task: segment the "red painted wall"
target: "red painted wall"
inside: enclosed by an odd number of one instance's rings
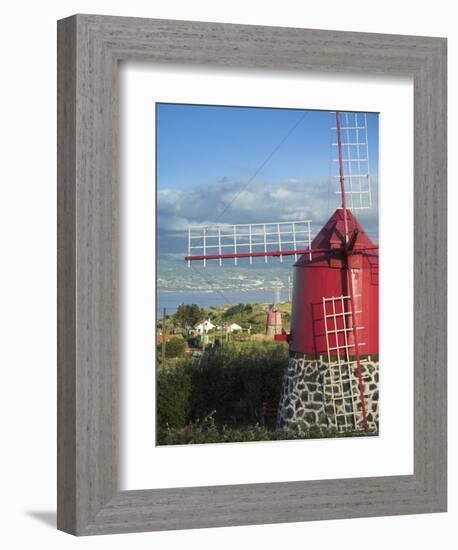
[[[346,270],[342,258],[332,252],[315,252],[310,259],[308,254],[301,257],[294,267],[294,281],[290,346],[291,351],[313,354],[327,355],[327,347],[324,322],[323,297],[328,298],[335,296],[349,295]],[[378,274],[378,251],[354,216],[348,210],[348,225],[350,234],[356,227],[359,232],[354,248],[355,254],[349,257],[349,264],[354,283],[355,295],[360,294],[355,300],[355,310],[362,310],[356,317],[356,325],[364,328],[358,331],[361,355],[378,355],[378,325],[379,309]],[[341,244],[340,235],[344,234],[342,210],[338,209],[313,241],[311,249],[321,249],[328,248],[338,250]],[[339,346],[344,344],[344,332],[331,337],[330,346],[335,348],[336,342]],[[343,329],[343,316],[336,316],[336,329]],[[347,335],[349,345],[353,343],[353,334],[350,330]],[[336,314],[342,313],[341,301],[336,306]],[[332,314],[332,303],[327,303],[327,314]],[[328,327],[334,328],[334,320],[329,318]],[[348,316],[347,327],[351,326],[350,316]],[[344,300],[344,310],[348,311],[346,303]]]

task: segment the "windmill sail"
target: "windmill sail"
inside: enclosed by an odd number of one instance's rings
[[[340,181],[342,174],[345,180],[345,193],[348,207],[352,210],[362,210],[372,208],[371,178],[368,139],[367,117],[366,113],[348,112],[340,112],[340,128],[335,127],[331,128],[336,132],[340,131],[340,148],[338,139],[332,144],[338,154],[333,160],[337,168],[336,173],[333,177]],[[343,191],[339,188],[335,193],[341,195]],[[342,151],[339,159],[339,149]]]
[[[323,298],[323,315],[327,353],[327,358],[329,367],[324,382],[324,395],[327,402],[332,407],[334,426],[338,431],[357,430],[364,422],[363,411],[357,406],[357,398],[359,382],[357,374],[358,366],[355,356],[356,348],[353,338],[354,329],[361,331],[365,328],[360,325],[359,317],[363,310],[354,310],[357,327],[352,327],[352,301],[349,295],[335,297]],[[359,341],[357,346],[365,346],[364,342]],[[361,295],[354,295],[358,299]]]
[[[372,207],[369,176],[364,180],[360,165],[366,163],[369,171],[369,153],[367,145],[367,118],[364,113],[364,126],[358,127],[358,114],[354,112],[354,127],[350,126],[349,114],[343,112],[344,127],[341,122],[343,113],[336,112],[337,145],[340,189],[344,222],[344,246],[348,253],[352,238],[348,230],[347,193],[350,198],[350,203],[355,210],[355,197],[359,196],[359,206],[356,201],[357,208],[363,209],[363,194],[368,198],[368,208]],[[355,284],[351,266],[348,260],[348,254],[343,254],[344,265],[349,293],[348,299],[349,315],[351,322],[351,330],[353,338],[353,349],[355,356],[356,370],[358,378],[364,428],[367,432],[368,425],[361,366],[361,354],[356,317]],[[366,158],[361,161],[360,156],[360,140],[359,133],[362,129],[365,133]],[[344,325],[343,334],[346,341],[347,338],[347,314],[343,313],[342,318]],[[358,165],[356,174],[351,170],[354,162]],[[339,345],[337,344],[337,356],[339,362],[340,354]],[[364,181],[366,181],[368,188],[363,192]],[[358,148],[356,154],[352,151],[354,147]],[[342,136],[342,132],[345,132],[346,142]],[[327,319],[325,307],[325,325]],[[352,138],[351,131],[356,132]],[[348,169],[345,174],[345,165]]]
[[[192,226],[188,227],[188,253],[185,258],[189,266],[192,261],[203,261],[204,266],[209,260],[217,260],[221,266],[224,260],[233,260],[236,266],[239,258],[248,258],[251,265],[255,257],[262,257],[267,264],[269,257],[277,257],[281,263],[284,257],[290,256],[296,259],[311,248],[311,220],[301,220],[299,221],[277,222],[251,224]]]

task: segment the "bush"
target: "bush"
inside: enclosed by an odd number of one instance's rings
[[[167,445],[244,442],[259,441],[268,441],[346,437],[360,437],[377,435],[373,432],[339,432],[334,429],[322,430],[317,427],[308,429],[298,425],[287,428],[270,430],[257,424],[238,428],[222,426],[219,430],[211,414],[202,423],[195,425],[190,424],[183,428],[166,428],[158,432],[158,445]]]
[[[199,358],[182,358],[167,368],[161,367],[158,372],[158,426],[164,429],[171,426],[182,427],[190,421],[197,422],[215,411],[213,415],[218,425],[229,424],[254,424],[260,421],[259,414],[263,401],[278,401],[280,394],[283,370],[288,360],[287,345],[262,342],[258,343],[234,343],[209,349]]]
[[[165,356],[167,359],[179,357],[183,357],[185,352],[185,347],[186,343],[182,336],[173,336],[170,340],[166,341],[165,350]],[[157,355],[159,361],[162,356],[162,343],[157,344]]]
[[[184,368],[178,365],[171,368],[160,368],[157,372],[157,424],[158,428],[164,429],[168,427],[181,427],[185,425],[189,412],[189,400],[191,393],[191,377],[185,372]]]
[[[185,340],[181,337],[175,336],[169,340],[166,344],[166,358],[179,357],[183,357],[185,350]]]
[[[205,417],[210,411],[215,410],[215,418],[218,423],[225,423],[235,418],[238,423],[256,423],[259,419],[259,412],[263,401],[278,401],[280,394],[283,370],[287,364],[288,358],[287,346],[282,344],[252,343],[237,344],[236,342],[226,346],[213,348],[203,355],[199,361],[187,364],[186,371],[190,374],[192,382],[191,407],[191,418],[196,419]]]

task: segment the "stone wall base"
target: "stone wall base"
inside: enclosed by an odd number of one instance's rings
[[[355,364],[338,367],[330,364],[320,359],[310,359],[298,354],[290,357],[283,376],[282,391],[278,409],[277,424],[279,428],[300,424],[306,428],[317,427],[325,430],[334,428],[340,431],[359,431],[364,429],[359,382]],[[379,370],[379,362],[364,360],[361,364],[361,371],[364,388],[364,399],[366,407],[369,430],[378,432]]]

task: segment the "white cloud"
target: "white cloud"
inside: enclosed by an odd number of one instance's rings
[[[158,227],[170,231],[184,232],[189,225],[200,225],[254,223],[310,219],[315,227],[321,226],[339,205],[339,195],[335,194],[334,185],[325,179],[313,182],[294,181],[290,180],[283,182],[252,182],[247,186],[246,182],[235,182],[222,178],[210,185],[200,186],[189,189],[161,189],[157,194]],[[377,204],[370,212],[362,214],[364,221],[373,230],[377,224]],[[373,196],[377,195],[375,181]]]

